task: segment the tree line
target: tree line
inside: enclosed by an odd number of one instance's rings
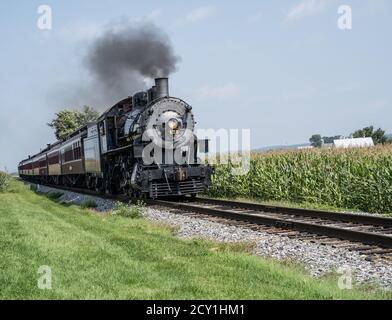
[[[386,134],[385,131],[380,128],[375,130],[374,126],[369,126],[362,129],[357,130],[350,134],[350,137],[354,138],[371,137],[375,144],[382,144],[391,143],[392,141]],[[313,147],[320,147],[324,144],[328,144],[333,143],[333,141],[341,138],[342,136],[339,135],[335,136],[322,136],[319,134],[315,134],[310,137],[309,141]]]

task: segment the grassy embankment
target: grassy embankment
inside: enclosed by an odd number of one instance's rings
[[[282,151],[252,154],[250,170],[246,175],[232,175],[232,165],[223,164],[217,166],[212,189],[208,192],[208,196],[250,199],[258,201],[288,205],[302,206],[312,208],[346,209],[376,213],[392,214],[392,146],[383,146],[367,149],[325,149]]]
[[[48,197],[34,193],[21,183],[13,181],[9,190],[0,194],[0,299],[170,299],[208,299],[212,298],[243,299],[331,299],[392,298],[390,294],[371,289],[339,290],[334,275],[324,279],[311,279],[298,267],[252,256],[243,251],[246,245],[225,245],[203,240],[182,241],[176,238],[170,228],[156,225],[142,219],[133,219],[120,216],[98,214],[91,210],[75,206],[65,206]],[[52,290],[40,290],[37,286],[39,275],[36,270],[43,265],[50,266],[52,271]]]

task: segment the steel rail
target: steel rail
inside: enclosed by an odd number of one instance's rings
[[[392,248],[392,236],[383,234],[363,231],[340,228],[331,226],[327,226],[309,222],[297,221],[293,218],[275,217],[263,215],[263,212],[245,213],[241,213],[234,211],[229,208],[225,209],[219,209],[202,206],[196,202],[192,203],[175,202],[159,200],[148,200],[147,203],[151,205],[157,205],[165,207],[204,214],[235,220],[243,221],[255,224],[264,225],[292,229],[299,231],[312,233],[351,241],[356,241],[368,244],[375,245],[387,248]]]
[[[285,207],[281,206],[264,205],[262,204],[233,201],[208,198],[201,198],[199,197],[194,199],[195,202],[201,202],[216,205],[220,205],[243,209],[265,212],[276,213],[299,216],[326,219],[334,221],[339,221],[356,223],[386,227],[392,227],[392,218],[376,216],[372,216],[367,214],[361,214],[326,211],[309,209]]]

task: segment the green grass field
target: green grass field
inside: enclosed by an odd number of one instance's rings
[[[378,298],[391,299],[392,295],[373,289],[340,290],[337,286],[337,280],[332,276],[321,280],[308,277],[299,267],[249,255],[237,246],[224,245],[202,240],[185,241],[177,239],[170,228],[159,226],[142,219],[134,219],[117,216],[97,214],[90,210],[74,206],[64,206],[47,197],[35,194],[20,182],[13,182],[9,190],[0,194],[0,299],[248,299],[361,299]],[[50,266],[52,271],[52,290],[38,290],[37,281],[40,276],[37,272],[41,265]]]

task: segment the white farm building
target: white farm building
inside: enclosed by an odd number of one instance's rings
[[[336,148],[352,148],[369,147],[373,147],[374,145],[373,139],[370,137],[366,137],[364,138],[351,138],[334,140],[333,145]]]

